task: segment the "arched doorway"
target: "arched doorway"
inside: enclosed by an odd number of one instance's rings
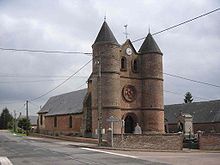
[[[134,128],[135,128],[137,122],[137,118],[135,114],[131,113],[129,114],[127,114],[124,120],[125,124],[124,122],[124,133],[133,133],[134,132]]]

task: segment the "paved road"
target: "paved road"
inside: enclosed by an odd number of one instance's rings
[[[71,145],[67,142],[58,141],[54,140],[41,140],[37,138],[28,139],[24,137],[17,136],[12,134],[7,131],[0,131],[0,165],[9,164],[9,160],[13,165],[26,165],[24,164],[33,165],[86,165],[84,164],[93,165],[115,165],[113,164],[122,165],[129,165],[127,164],[134,165],[151,165],[149,164],[156,165],[165,165],[165,163],[160,163],[155,160],[153,161],[146,160],[140,159],[138,157],[130,155],[118,153],[113,153],[108,151],[98,150],[88,148],[84,147],[75,147]]]

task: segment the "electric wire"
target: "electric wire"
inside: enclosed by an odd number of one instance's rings
[[[164,92],[173,94],[178,95],[183,97],[186,95],[184,94],[180,94],[182,93],[175,92],[168,90],[164,90]],[[197,99],[210,101],[212,99],[206,98],[205,98],[193,95],[193,98],[197,98]]]
[[[11,78],[66,78],[70,76],[67,75],[19,75],[7,73],[5,73],[1,75],[1,74],[0,72],[0,77],[4,77],[8,78],[6,77]],[[86,76],[74,76],[77,77],[82,78],[86,78]]]
[[[0,102],[0,104],[4,105],[15,104],[23,102],[24,101],[9,101],[7,102]]]
[[[51,82],[62,81],[66,79],[45,79],[47,80],[43,79],[45,80],[36,80],[22,81],[0,81],[0,84],[9,84],[14,83],[19,84],[20,83],[24,84],[29,83],[38,83],[45,82],[49,82],[53,81]],[[89,77],[83,77],[83,79],[87,79]]]
[[[84,86],[86,83],[87,85],[87,81],[85,82],[76,88],[75,90],[77,90]]]
[[[58,88],[64,84],[70,79],[74,76],[89,64],[92,60],[93,59],[90,60],[85,64],[78,69],[78,70],[71,75],[61,83],[47,92],[35,98],[29,100],[32,101],[37,100],[45,96]]]
[[[196,83],[197,83],[209,86],[220,88],[220,86],[218,85],[212,84],[210,83],[197,80],[195,80],[181,76],[168,73],[163,72],[163,74],[169,76],[182,79]]]
[[[5,51],[11,51],[22,52],[37,53],[52,54],[82,54],[91,56],[93,54],[88,52],[72,51],[68,51],[52,50],[40,50],[26,49],[22,49],[10,48],[6,48],[0,47],[0,50]]]
[[[216,8],[216,9],[210,11],[202,14],[193,18],[187,20],[175,25],[169,27],[157,32],[156,32],[151,35],[156,35],[164,32],[175,28],[180,26],[191,22],[195,20],[208,15],[218,11],[219,9],[220,11],[220,8]],[[137,39],[131,42],[133,43],[139,41],[140,41],[146,38],[147,37],[144,37]]]
[[[34,103],[32,102],[34,101],[29,101],[29,105],[30,104],[38,108],[40,108],[40,106]]]
[[[0,50],[17,51],[29,52],[40,53],[62,53],[66,54],[64,53],[70,54],[68,53],[75,54],[93,54],[91,53],[80,52],[70,51],[56,51],[50,50],[52,51],[46,50],[39,50],[23,49],[5,48],[0,47]],[[218,8],[216,9],[211,11],[200,15],[191,19],[187,20],[183,22],[169,27],[165,29],[158,32],[152,34],[152,35],[156,35],[169,30],[180,26],[184,24],[188,23],[197,19],[205,16],[215,12],[219,10],[220,10],[220,8]],[[55,90],[61,86],[65,83],[76,74],[91,62],[94,59],[92,59],[90,60],[78,70],[69,77],[62,82],[62,83],[58,85],[54,88],[43,94],[38,97],[29,100],[33,101],[36,100],[45,96],[51,92]],[[142,37],[144,38],[135,39],[137,40],[132,41],[132,43],[145,39],[147,37]],[[206,83],[206,85],[208,84],[210,83]],[[198,82],[200,82],[199,80]]]
[[[73,51],[69,51],[53,50],[42,50],[38,49],[40,50],[28,49],[24,49],[8,48],[0,47],[0,50],[7,51],[15,51],[22,52],[37,53],[54,54],[83,54],[91,56],[93,54],[89,52]],[[151,35],[156,35],[172,29],[176,28],[180,26],[191,22],[196,20],[200,18],[208,15],[218,11],[219,9],[220,11],[220,8],[216,8],[216,9],[210,11],[202,14],[193,18],[187,20],[182,22],[175,25],[173,25],[160,31],[154,33]],[[132,43],[139,41],[140,41],[146,38],[147,37],[143,37],[132,41]]]

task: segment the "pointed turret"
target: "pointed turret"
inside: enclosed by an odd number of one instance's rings
[[[162,55],[162,53],[160,49],[154,39],[150,33],[149,32],[143,43],[140,49],[139,48],[139,53],[142,54],[153,53],[157,53]]]
[[[96,135],[96,130],[99,126],[106,130],[109,128],[109,123],[107,120],[112,116],[119,116],[121,119],[120,113],[121,115],[120,108],[120,100],[121,96],[119,90],[120,92],[120,46],[114,36],[112,32],[106,22],[104,21],[99,32],[97,37],[92,47],[93,49],[93,76],[91,89],[94,91],[91,96],[92,100],[92,131],[94,138]],[[114,125],[114,133],[119,134],[122,127],[120,123]],[[101,105],[102,116],[101,122],[98,123],[97,117],[100,115],[100,111],[98,110],[100,105]]]
[[[104,23],[103,23],[101,28],[95,41],[94,44],[98,43],[107,42],[111,43],[118,44],[118,43],[111,30],[107,24],[105,20]]]

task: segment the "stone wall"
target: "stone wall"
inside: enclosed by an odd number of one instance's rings
[[[123,141],[121,135],[114,135],[114,143],[113,147],[122,148],[140,149],[155,150],[182,150],[183,146],[183,138],[182,134],[125,134],[123,137]],[[111,144],[110,142],[107,144]]]
[[[207,133],[203,134],[199,134],[199,149],[204,150],[220,150],[220,133]]]
[[[220,133],[220,122],[209,122],[205,123],[193,123],[193,129],[194,133],[197,133],[197,131],[202,131],[206,133]],[[169,129],[169,133],[173,133],[178,132],[177,125],[176,123],[169,123],[168,125]]]

